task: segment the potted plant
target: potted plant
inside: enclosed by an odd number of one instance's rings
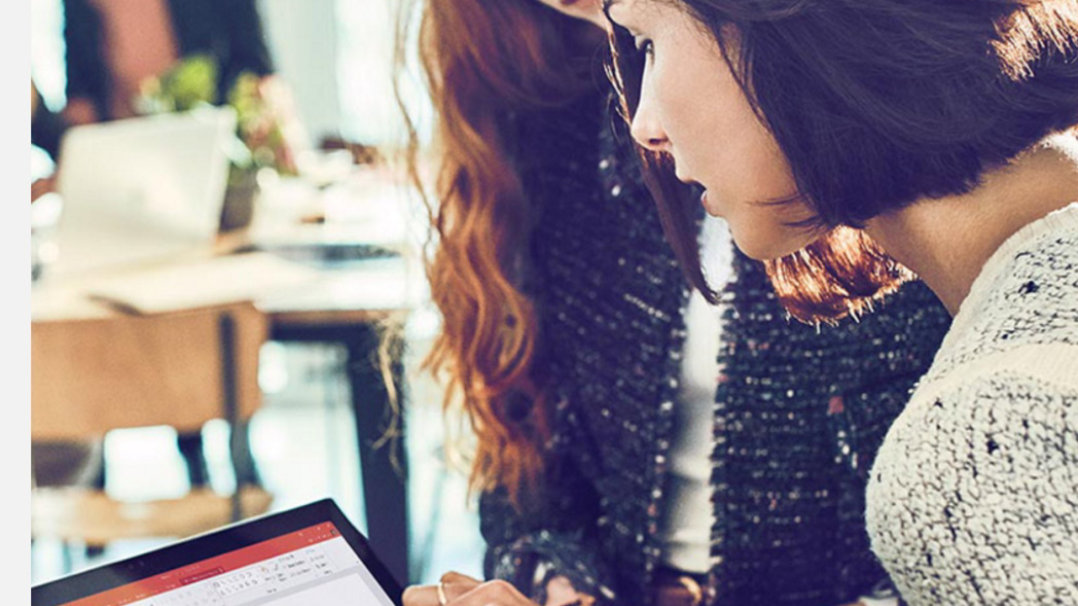
[[[212,56],[199,54],[184,58],[164,74],[145,80],[140,87],[140,95],[136,105],[141,113],[149,114],[190,110],[201,105],[212,104],[220,97],[237,112],[237,144],[230,151],[231,165],[220,225],[222,232],[245,227],[251,222],[258,193],[258,173],[263,170],[271,170],[286,176],[297,175],[296,162],[285,131],[287,119],[287,95],[281,82],[271,76],[261,76],[249,71],[241,72],[235,79],[225,96],[218,95],[218,65]]]

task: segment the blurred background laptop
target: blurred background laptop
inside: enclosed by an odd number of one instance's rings
[[[58,190],[63,202],[59,222],[53,235],[56,256],[47,273],[62,276],[161,261],[208,247],[217,236],[229,171],[228,146],[235,144],[236,115],[230,107],[208,107],[182,113],[155,115],[73,127],[66,133],[62,145],[63,166],[58,175]]]

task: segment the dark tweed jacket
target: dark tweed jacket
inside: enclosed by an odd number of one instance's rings
[[[649,604],[647,588],[661,552],[657,533],[663,502],[668,450],[673,439],[688,289],[660,229],[656,211],[637,174],[636,165],[614,138],[604,101],[597,94],[560,109],[535,112],[517,120],[520,135],[514,155],[537,213],[532,237],[528,286],[538,304],[543,356],[541,369],[555,398],[554,434],[547,446],[547,488],[517,512],[498,491],[484,495],[480,505],[481,528],[488,545],[486,575],[507,579],[541,603],[546,578],[560,573],[579,589],[611,604]],[[902,408],[915,381],[927,368],[950,320],[933,295],[921,283],[910,283],[866,318],[819,329],[786,320],[758,263],[735,254],[734,280],[722,294],[723,331],[715,412],[713,568],[710,577],[719,604],[764,604],[835,605],[867,593],[886,576],[870,551],[863,521],[865,474],[888,425]]]

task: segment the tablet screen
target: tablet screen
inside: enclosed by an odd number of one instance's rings
[[[389,596],[386,590],[396,593],[395,583],[386,579],[384,569],[371,570],[380,566],[365,549],[365,541],[357,546],[354,534],[358,534],[347,522],[328,520],[292,528],[282,534],[255,541],[248,541],[243,546],[226,550],[173,567],[154,566],[136,580],[129,579],[99,591],[98,587],[73,599],[53,603],[77,606],[271,606],[347,605],[394,606],[400,601]],[[193,541],[186,551],[204,544],[221,543],[211,535]],[[249,524],[250,528],[273,525],[273,515],[266,520]],[[76,576],[59,583],[86,587]],[[113,564],[130,570],[133,562]],[[152,564],[153,553],[141,557]],[[243,524],[229,531],[245,530]]]

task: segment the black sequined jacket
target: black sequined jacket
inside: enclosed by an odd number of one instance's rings
[[[480,505],[481,530],[488,545],[485,563],[486,576],[507,579],[542,604],[546,579],[560,574],[602,603],[649,604],[648,584],[661,556],[658,537],[669,448],[672,443],[685,327],[682,316],[690,292],[661,231],[657,213],[638,176],[636,164],[612,134],[604,100],[596,93],[567,107],[519,116],[515,160],[537,213],[530,246],[529,288],[538,304],[544,368],[555,401],[553,435],[546,452],[548,467],[546,490],[516,511],[499,491],[483,495]],[[865,594],[886,575],[870,551],[863,521],[865,474],[891,420],[901,411],[913,383],[928,367],[950,319],[923,284],[911,282],[859,323],[851,321],[820,329],[786,320],[758,263],[735,254],[734,280],[722,293],[721,371],[714,416],[712,585],[719,604],[785,604],[833,606]]]

